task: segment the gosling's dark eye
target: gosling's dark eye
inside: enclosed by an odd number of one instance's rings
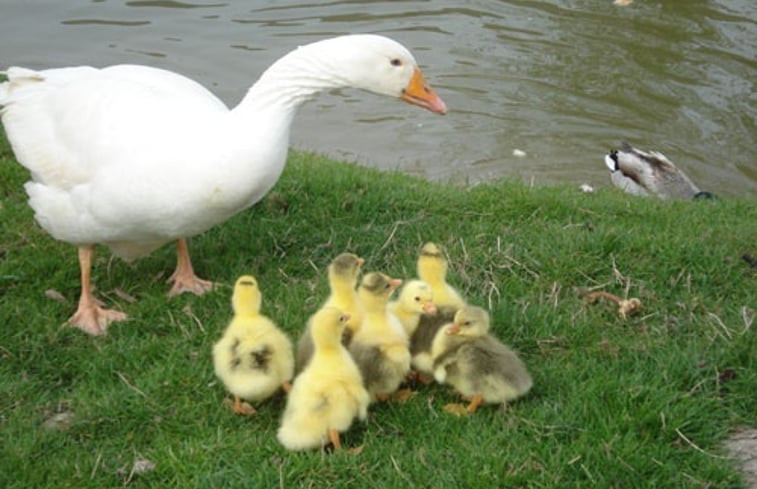
[[[416,296],[415,298],[414,296],[414,300],[417,302],[419,302],[421,300],[420,297]]]
[[[400,66],[402,65],[402,61],[400,59],[396,58],[395,58],[390,61],[390,62],[392,66]]]
[[[471,321],[466,321],[462,324],[464,324],[464,326],[469,326],[471,325]]]

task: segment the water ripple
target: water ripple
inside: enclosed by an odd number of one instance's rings
[[[757,99],[754,88],[757,70],[757,4],[752,0],[693,0],[685,2],[636,2],[620,8],[608,0],[469,0],[401,1],[371,0],[234,2],[151,0],[116,2],[60,2],[40,0],[34,9],[26,2],[5,2],[2,15],[15,21],[0,28],[0,46],[14,46],[0,57],[5,63],[40,67],[80,64],[100,65],[144,61],[189,75],[213,89],[232,106],[261,72],[277,58],[298,45],[334,35],[359,32],[386,33],[408,46],[451,111],[446,117],[435,117],[408,106],[348,89],[325,94],[303,108],[292,131],[294,146],[354,159],[363,164],[402,170],[428,178],[473,183],[501,176],[545,183],[560,181],[608,185],[602,154],[624,138],[643,148],[662,150],[701,185],[720,194],[757,194],[757,166],[753,154],[757,132]],[[139,27],[120,30],[116,45],[111,27]],[[526,158],[513,157],[514,148],[525,150]]]

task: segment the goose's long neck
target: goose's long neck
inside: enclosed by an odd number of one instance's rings
[[[267,69],[260,78],[250,89],[236,110],[245,111],[249,109],[260,110],[270,107],[278,107],[293,115],[301,104],[308,100],[321,91],[343,87],[350,85],[349,81],[343,77],[338,75],[336,68],[330,65],[326,56],[321,50],[311,45],[295,50],[282,57]]]

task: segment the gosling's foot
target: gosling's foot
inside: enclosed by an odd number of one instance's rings
[[[236,395],[233,402],[227,399],[225,401],[230,407],[235,414],[242,416],[250,416],[255,415],[257,411],[247,402],[243,401]]]

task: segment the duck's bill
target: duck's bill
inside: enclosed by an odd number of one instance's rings
[[[409,103],[442,115],[447,113],[447,109],[446,105],[430,86],[419,68],[416,68],[413,76],[402,94],[401,99]]]

